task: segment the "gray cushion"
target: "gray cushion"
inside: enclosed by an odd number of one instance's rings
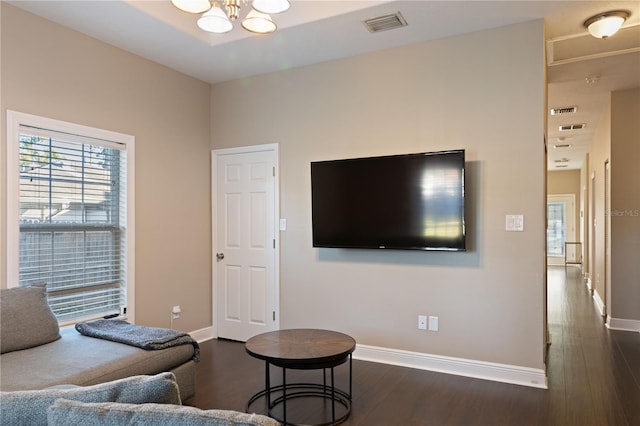
[[[178,388],[173,373],[162,373],[154,376],[137,376],[87,387],[78,387],[70,389],[50,389],[27,391],[0,392],[0,417],[2,424],[13,425],[47,425],[47,408],[60,398],[88,402],[99,402],[146,403],[181,404]]]
[[[62,338],[50,343],[25,350],[2,354],[0,373],[0,389],[4,391],[35,390],[62,384],[71,384],[88,386],[137,375],[152,375],[171,370],[193,358],[194,349],[190,344],[159,351],[148,351],[115,342],[83,336],[72,327],[60,327],[60,334]],[[181,395],[189,395],[184,393],[181,388]]]
[[[58,323],[47,302],[46,289],[45,284],[26,287],[4,289],[0,290],[0,353],[21,350],[45,344],[57,340],[60,336]]]
[[[137,426],[159,425],[166,426],[212,426],[280,426],[279,422],[266,416],[223,410],[201,410],[194,407],[151,404],[91,403],[84,403],[60,399],[48,409],[48,426],[80,425],[85,426],[118,426],[122,425]]]

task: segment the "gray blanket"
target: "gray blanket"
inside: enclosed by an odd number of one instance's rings
[[[198,363],[200,352],[199,345],[191,336],[186,333],[170,329],[149,327],[141,326],[129,323],[127,321],[115,319],[101,319],[92,321],[76,323],[75,328],[78,332],[86,336],[108,340],[133,346],[147,350],[159,350],[181,345],[186,344],[191,344],[194,348],[194,353],[193,360]]]

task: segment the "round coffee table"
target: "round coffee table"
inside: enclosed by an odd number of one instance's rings
[[[265,373],[265,388],[252,396],[247,403],[247,412],[251,411],[250,406],[260,398],[266,397],[268,415],[286,425],[293,425],[287,421],[287,400],[305,397],[318,397],[331,401],[332,422],[320,423],[320,425],[338,424],[347,419],[351,411],[352,377],[352,354],[357,344],[353,338],[345,334],[333,331],[312,329],[290,329],[264,333],[251,338],[246,342],[245,347],[248,354],[266,362]],[[323,384],[305,383],[286,383],[286,369],[308,370],[323,369]],[[349,360],[349,392],[334,387],[334,367],[341,365]],[[270,365],[282,368],[282,385],[270,386]],[[282,403],[282,418],[274,417],[272,409]],[[342,405],[346,411],[342,416],[336,418],[336,403]],[[326,369],[330,369],[330,385],[326,384]],[[272,400],[272,393],[279,395]]]

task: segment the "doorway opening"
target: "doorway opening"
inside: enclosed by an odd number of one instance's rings
[[[551,266],[559,266],[564,265],[567,258],[572,258],[576,256],[575,247],[565,244],[575,242],[575,194],[559,194],[557,195],[548,195],[547,200],[547,264]]]

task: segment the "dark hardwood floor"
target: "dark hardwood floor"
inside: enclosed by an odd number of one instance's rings
[[[607,330],[594,306],[590,293],[582,281],[578,267],[549,269],[549,325],[552,341],[548,354],[548,376],[549,388],[545,390],[368,362],[353,360],[353,399],[351,415],[342,425],[418,426],[427,425],[552,425],[571,426],[640,425],[640,333]],[[202,408],[219,408],[243,411],[249,397],[264,386],[264,363],[246,354],[243,343],[219,340],[201,343],[201,361],[197,366],[197,394],[184,403]],[[326,410],[321,400],[300,399],[289,404],[288,421],[304,423],[320,421]],[[322,380],[320,371],[288,371],[288,380]],[[338,387],[347,388],[347,365],[335,369]],[[264,408],[257,404],[251,407],[257,411]],[[272,380],[280,373],[273,369]]]

